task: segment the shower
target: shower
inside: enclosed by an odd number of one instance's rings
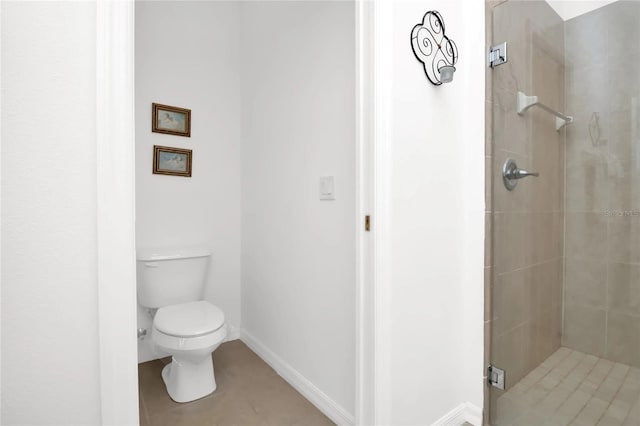
[[[485,403],[485,424],[499,425],[640,424],[640,148],[638,101],[640,97],[640,1],[591,2],[511,1],[487,2],[487,46],[509,46],[506,61],[487,68],[487,137],[486,156],[492,170],[487,182],[487,228],[488,248],[485,322],[488,370]]]

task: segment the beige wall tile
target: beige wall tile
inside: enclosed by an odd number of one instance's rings
[[[494,331],[499,335],[504,333],[520,325],[524,322],[524,312],[522,308],[524,301],[524,270],[516,271],[498,275],[495,281],[496,284],[492,290],[495,303],[493,307],[494,323]]]
[[[546,34],[534,33],[532,37],[531,65],[532,69],[532,78],[534,94],[545,104],[557,110],[562,110],[564,107],[564,58],[555,44],[560,40],[547,40]],[[542,129],[550,128],[551,131],[555,131],[554,121],[553,117],[541,111],[540,120],[539,124],[543,125]]]
[[[631,134],[626,137],[620,136],[620,138],[614,139],[618,142],[617,147],[624,145],[629,147],[629,153],[625,154],[621,154],[622,158],[611,158],[609,166],[609,177],[608,181],[609,187],[609,210],[616,212],[631,212],[629,214],[636,214],[636,220],[640,220],[640,160],[635,160],[640,154],[640,146],[632,140]],[[640,116],[638,122],[640,122]]]
[[[566,96],[565,103],[567,108],[574,117],[579,117],[580,121],[575,120],[576,125],[571,125],[566,128],[577,131],[576,135],[588,139],[589,145],[593,146],[589,131],[589,119],[593,112],[600,112],[601,137],[603,141],[607,139],[609,102],[610,98],[608,83],[610,78],[608,62],[596,63],[591,62],[579,67],[569,69],[565,77]],[[579,157],[574,160],[581,160]]]
[[[563,338],[563,345],[579,351],[598,356],[603,356],[605,351],[605,337],[606,311],[603,309],[598,309],[576,305],[567,305],[565,306]]]
[[[567,67],[577,67],[597,63],[605,63],[608,59],[606,55],[594,55],[593,52],[606,52],[608,48],[608,41],[606,36],[608,29],[608,22],[606,18],[606,13],[602,8],[584,15],[577,19],[572,19],[565,22],[565,60]]]
[[[494,123],[493,125],[494,104],[490,101],[486,101],[485,104],[485,156],[489,156],[489,157],[493,155],[493,131]]]
[[[485,267],[484,272],[484,320],[487,321],[492,319],[492,284],[491,286],[492,278],[492,267]]]
[[[566,244],[565,240],[566,230],[565,214],[564,210],[555,213],[554,224],[556,231],[557,237],[555,242],[556,244],[554,249],[557,257],[561,257],[565,256],[565,248]]]
[[[609,72],[615,73],[615,78],[610,78],[607,80],[608,84],[606,87],[609,92],[608,98],[611,111],[624,110],[629,109],[632,104],[632,100],[638,96],[638,90],[640,87],[640,53],[633,53],[609,60]]]
[[[522,334],[523,332],[523,327],[518,327],[496,338],[496,347],[493,356],[493,361],[498,367],[503,369],[508,372],[507,383],[507,389],[515,384],[522,378],[524,373],[523,344]]]
[[[627,263],[640,263],[640,217],[626,216],[615,216],[610,218],[608,245],[608,259],[614,262]]]
[[[609,204],[609,188],[608,165],[603,161],[598,159],[591,163],[578,165],[566,168],[566,210],[572,212],[592,212],[601,213],[607,209]]]
[[[601,260],[606,258],[607,243],[607,218],[601,214],[595,213],[580,213],[566,212],[566,239],[565,243],[566,249],[565,253],[567,257]]]
[[[492,349],[491,340],[492,327],[493,325],[491,321],[485,321],[484,324],[484,365],[487,366],[492,362],[491,353]]]
[[[553,349],[556,350],[561,347],[562,343],[563,314],[563,306],[555,306],[552,310],[552,337],[551,335],[552,345]]]
[[[632,53],[636,53],[640,52],[640,43],[637,42],[640,40],[640,28],[637,23],[640,22],[640,2],[634,1],[618,1],[608,7],[606,16],[608,27],[608,46],[607,53],[610,60],[616,58],[625,57]]]
[[[493,254],[495,261],[496,274],[515,270],[520,268],[524,265],[523,246],[524,231],[522,223],[525,216],[520,213],[494,213],[494,244]]]
[[[525,219],[522,226],[526,227],[524,231],[523,249],[524,265],[530,265],[551,260],[562,255],[562,253],[557,251],[560,245],[559,242],[563,239],[562,224],[556,222],[557,215],[551,212],[525,214]]]
[[[617,313],[610,311],[607,324],[607,337],[606,358],[628,365],[640,367],[640,317]]]
[[[608,7],[607,19],[609,26],[608,36],[609,46],[607,53],[610,59],[623,57],[632,53],[636,53],[640,51],[640,45],[637,40],[640,40],[640,28],[637,26],[640,21],[640,3],[636,1],[618,1]]]
[[[552,302],[552,306],[558,308],[562,308],[564,301],[564,258],[558,257],[552,261],[553,275]]]
[[[525,372],[531,371],[539,365],[541,361],[539,358],[537,349],[540,344],[537,331],[536,323],[533,318],[524,323],[523,332],[523,367]]]
[[[551,308],[539,315],[536,324],[536,330],[539,342],[539,344],[536,348],[538,358],[541,362],[552,354],[557,348],[553,346],[554,337],[553,334],[553,313]]]
[[[532,151],[531,136],[531,114],[518,115],[516,109],[516,93],[503,90],[504,89],[496,89],[492,111],[493,115],[493,155],[498,151],[506,151],[513,154],[518,154],[521,158],[530,156]]]
[[[485,261],[484,262],[484,267],[492,266],[493,257],[492,255],[493,249],[494,227],[493,225],[494,217],[493,213],[489,212],[485,212],[485,234],[484,257]]]
[[[608,266],[608,298],[609,310],[616,313],[640,316],[640,265],[625,264],[617,263],[609,263]]]
[[[565,292],[565,299],[567,304],[584,306],[603,309],[606,309],[607,269],[607,263],[603,261],[578,259],[569,257],[566,259]]]
[[[633,140],[634,136],[634,130],[638,121],[638,112],[633,105],[628,105],[624,106],[619,106],[609,113],[609,132],[608,136],[609,156],[608,160],[611,165],[611,171],[610,176],[613,178],[622,178],[629,176],[629,172],[638,172],[635,170],[625,170],[624,167],[630,165],[630,160],[634,158],[637,148]]]
[[[534,119],[532,140],[531,169],[541,175],[532,181],[532,203],[530,207],[531,211],[538,212],[562,211],[564,203],[564,146],[562,134],[555,131],[553,117],[545,112],[539,110],[535,113],[544,113],[544,119],[537,123],[535,119],[539,114],[533,115]]]
[[[492,205],[493,183],[493,175],[492,168],[493,162],[492,157],[488,156],[485,159],[485,211],[492,211],[493,209]]]
[[[533,319],[540,316],[552,307],[553,283],[555,271],[554,262],[547,262],[545,263],[537,264],[525,269],[525,283],[526,295],[523,308],[525,312],[529,314],[528,318]]]

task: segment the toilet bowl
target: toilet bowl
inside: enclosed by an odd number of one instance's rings
[[[169,395],[175,402],[189,402],[203,397],[215,391],[216,385],[211,353],[224,341],[227,335],[227,328],[223,311],[213,304],[203,299],[205,284],[211,253],[205,248],[174,248],[137,250],[137,287],[138,303],[151,313],[155,312],[151,334],[152,343],[161,351],[172,355],[172,362],[163,369],[162,377]]]
[[[164,367],[162,371],[162,377],[169,395],[175,402],[188,402],[207,396],[216,390],[216,384],[211,354],[223,342],[227,335],[227,327],[225,323],[224,314],[219,308],[207,301],[197,301],[165,306],[157,310],[154,318],[152,332],[152,341],[162,351],[172,356],[172,362]]]

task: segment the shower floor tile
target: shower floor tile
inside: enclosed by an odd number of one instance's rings
[[[214,353],[213,357],[217,386],[216,391],[210,396],[188,403],[176,403],[169,398],[161,377],[161,369],[171,361],[170,357],[139,364],[138,368],[139,384],[140,424],[157,426],[168,425],[176,426],[209,425],[335,425],[329,419],[284,380],[240,340],[223,343]]]
[[[587,426],[605,425],[640,426],[640,369],[603,359],[566,348],[560,348],[515,385],[497,399],[496,412],[493,416],[493,424],[497,426],[562,426],[566,425]]]

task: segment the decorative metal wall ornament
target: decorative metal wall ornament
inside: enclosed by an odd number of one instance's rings
[[[429,11],[424,15],[422,23],[415,25],[411,33],[411,43],[415,57],[423,64],[426,75],[430,82],[435,85],[439,85],[452,81],[458,56],[457,47],[453,40],[449,39],[445,34],[445,26],[442,17],[438,11]]]

